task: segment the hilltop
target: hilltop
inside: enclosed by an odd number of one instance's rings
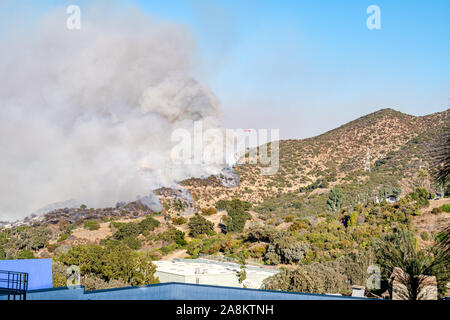
[[[412,116],[390,109],[383,109],[368,115],[364,116],[316,137],[299,140],[280,140],[280,165],[278,173],[272,176],[262,176],[260,172],[261,168],[258,164],[254,165],[248,164],[236,167],[240,182],[239,188],[222,188],[212,184],[188,183],[187,187],[200,206],[212,205],[219,199],[229,199],[236,197],[254,203],[262,203],[281,195],[316,196],[328,192],[330,188],[340,185],[349,189],[350,198],[361,199],[375,196],[382,187],[391,188],[395,186],[401,187],[404,195],[418,186],[432,188],[428,170],[427,151],[434,140],[444,129],[444,124],[449,122],[449,110],[421,117]],[[370,172],[365,172],[365,168],[368,148],[370,153]]]

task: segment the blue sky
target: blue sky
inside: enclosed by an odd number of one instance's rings
[[[300,138],[316,135],[378,109],[390,107],[410,114],[421,115],[444,110],[450,105],[450,0],[388,0],[340,0],[304,1],[277,0],[133,0],[129,1],[156,18],[185,25],[192,33],[197,43],[195,58],[201,61],[195,71],[196,76],[211,87],[222,102],[224,120],[226,127],[263,128],[280,128],[281,138]],[[366,8],[373,4],[381,8],[381,30],[368,30],[366,26]],[[76,4],[81,1],[55,1],[42,1],[31,8],[39,15],[58,3]]]

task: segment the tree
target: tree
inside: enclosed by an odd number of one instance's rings
[[[128,238],[135,238],[141,233],[141,229],[139,225],[136,223],[125,223],[116,225],[119,229],[114,233],[113,238],[118,240],[122,240]]]
[[[352,227],[356,226],[357,224],[358,216],[357,212],[353,211],[353,213],[352,211],[348,217],[347,222],[347,226]]]
[[[142,241],[137,238],[130,237],[123,239],[123,242],[129,247],[134,250],[137,250],[141,248],[142,246]]]
[[[372,258],[371,253],[354,253],[340,257],[335,260],[322,263],[315,263],[308,265],[301,264],[294,270],[289,270],[284,268],[280,268],[280,273],[268,278],[263,281],[262,289],[302,292],[321,294],[328,293],[336,293],[349,294],[352,284],[365,285],[367,277],[367,267],[372,264]]]
[[[270,262],[272,264],[278,264],[283,263],[287,264],[296,263],[300,262],[305,256],[309,249],[309,244],[302,242],[298,242],[295,238],[291,237],[282,236],[282,237],[269,244],[265,257],[266,261]]]
[[[392,195],[396,196],[394,197],[398,197],[400,196],[402,192],[402,188],[400,187],[393,187],[392,190]]]
[[[389,195],[389,190],[385,187],[384,186],[382,187],[378,190],[378,194],[381,200],[385,200]]]
[[[449,234],[450,226],[444,232],[445,236],[433,248],[430,252],[418,248],[416,240],[412,233],[403,230],[387,235],[378,241],[375,245],[377,259],[383,270],[385,277],[388,277],[394,270],[394,268],[400,268],[402,272],[396,272],[396,280],[403,284],[406,288],[403,298],[409,300],[420,300],[425,278],[424,276],[436,276],[441,293],[443,287],[450,279],[450,238]]]
[[[243,232],[247,219],[251,218],[251,215],[247,212],[251,207],[251,203],[237,199],[230,200],[232,201],[221,200],[216,203],[216,208],[220,210],[226,210],[229,218],[227,222],[226,229],[227,232]]]
[[[57,257],[57,260],[67,266],[74,265],[79,266],[81,275],[85,278],[93,276],[109,283],[113,279],[125,282],[130,285],[139,285],[155,283],[160,281],[153,276],[157,268],[152,264],[150,255],[144,253],[136,252],[120,241],[114,240],[109,240],[104,247],[95,244],[85,245],[81,245],[71,248],[67,253]]]
[[[146,218],[138,223],[140,229],[140,233],[143,233],[152,231],[156,228],[160,226],[160,222],[150,216],[147,216]]]
[[[249,228],[249,231],[247,236],[247,240],[253,242],[260,242],[258,241],[270,243],[274,241],[274,240],[277,236],[279,232],[276,228],[272,226],[264,225],[263,226],[257,225],[258,226],[253,226]]]
[[[430,151],[429,156],[431,164],[430,168],[431,174],[436,182],[444,186],[448,185],[449,181],[450,173],[450,129],[448,121],[443,129],[442,133],[435,139]]]
[[[418,207],[420,208],[429,206],[429,202],[430,194],[426,189],[422,188],[416,188],[415,191],[408,194],[408,198],[412,199],[412,200],[416,201]]]
[[[175,242],[179,247],[181,247],[187,244],[186,240],[184,239],[185,233],[172,226],[169,226],[168,230],[158,235],[158,239],[171,243]]]
[[[202,234],[210,235],[214,234],[214,224],[198,214],[197,214],[189,220],[188,225],[190,230],[189,235],[193,237],[195,237]]]
[[[239,283],[242,283],[247,278],[246,265],[246,260],[245,253],[241,251],[237,256],[237,261],[240,265],[240,270],[237,274],[239,278]]]
[[[339,211],[341,208],[344,201],[344,196],[341,191],[340,191],[336,189],[332,189],[331,191],[330,189],[329,197],[327,201],[327,206],[330,211],[335,212]]]
[[[134,258],[135,263],[135,267],[134,267],[130,282],[132,286],[142,285],[146,285],[155,283],[159,283],[159,279],[153,275],[156,273],[156,266],[153,264],[149,253],[145,253],[143,254],[139,254]]]
[[[52,272],[53,286],[54,288],[59,287],[66,287],[67,285],[67,269],[61,262],[53,260],[52,263]]]
[[[269,290],[274,290],[289,291],[321,294],[330,293],[348,293],[350,287],[348,282],[346,276],[338,272],[331,267],[318,263],[311,265],[302,265],[291,271],[283,269],[277,274],[268,278],[263,281],[262,289]]]
[[[18,238],[19,239],[18,244],[19,249],[37,250],[43,248],[47,240],[49,240],[51,232],[49,228],[45,227],[37,227],[25,226],[17,228]]]

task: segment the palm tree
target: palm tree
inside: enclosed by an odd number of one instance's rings
[[[427,276],[435,276],[438,282],[439,290],[440,294],[442,294],[446,284],[450,279],[450,227],[447,227],[441,234],[440,240],[436,240],[436,245],[428,252],[418,248],[414,235],[407,231],[402,230],[388,235],[376,243],[376,253],[378,262],[384,270],[385,275],[394,272],[396,281],[405,286],[406,290],[399,293],[402,299],[411,300],[419,300],[423,298],[422,292]]]
[[[445,186],[449,181],[450,175],[450,122],[447,118],[447,122],[443,129],[443,132],[437,137],[432,145],[429,153],[429,157],[431,161],[431,172],[434,179],[438,184]]]

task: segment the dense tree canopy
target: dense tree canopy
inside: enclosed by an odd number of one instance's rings
[[[251,207],[251,203],[237,199],[234,199],[230,201],[223,200],[217,201],[216,208],[220,210],[226,210],[229,218],[227,221],[226,230],[228,232],[243,232],[247,219],[251,218],[251,215],[247,212]]]
[[[146,284],[157,283],[158,281],[154,276],[156,269],[149,255],[144,253],[137,253],[124,244],[119,241],[109,241],[106,246],[96,245],[80,245],[72,248],[65,254],[60,255],[57,260],[67,266],[75,265],[79,267],[82,276],[87,276],[92,275],[107,282],[113,279],[120,280],[133,286]]]
[[[188,224],[190,232],[189,231],[190,236],[195,237],[202,234],[206,235],[210,235],[214,234],[214,224],[202,216],[198,214],[197,213],[194,217],[190,218]]]

